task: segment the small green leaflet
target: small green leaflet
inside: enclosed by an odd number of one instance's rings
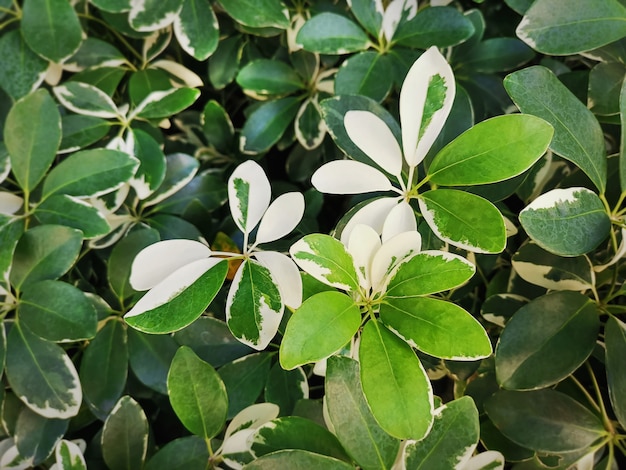
[[[58,86],[53,89],[55,95],[62,105],[69,110],[81,115],[110,119],[118,118],[121,114],[111,97],[97,87],[93,85],[76,81],[68,81],[62,85]]]
[[[220,0],[220,4],[229,16],[241,24],[254,28],[265,28],[269,27],[281,29],[285,29],[289,27],[289,13],[285,5],[279,0]]]
[[[199,61],[204,61],[216,50],[219,40],[219,27],[217,18],[212,8],[212,4],[203,0],[183,0],[181,11],[174,20],[174,32],[179,44],[186,52]]]
[[[296,116],[300,106],[300,99],[295,97],[286,97],[260,104],[250,115],[246,121],[241,131],[239,146],[240,151],[249,155],[255,155],[266,151],[279,141],[283,134]]]
[[[149,432],[149,425],[142,407],[131,397],[125,394],[115,405],[104,423],[101,436],[102,456],[108,467],[123,470],[134,470],[142,468],[147,453]]]
[[[5,32],[0,40],[0,57],[3,57],[3,65],[0,71],[0,83],[2,88],[12,97],[17,100],[38,88],[38,87],[45,77],[45,73],[48,66],[48,62],[33,52],[25,43],[21,33],[16,29],[8,32]]]
[[[370,45],[369,38],[363,29],[355,23],[346,17],[335,13],[328,12],[324,12],[314,16],[305,23],[299,31],[295,41],[299,44],[306,50],[323,54],[346,54],[367,49]]]

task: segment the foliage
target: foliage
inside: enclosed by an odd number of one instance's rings
[[[626,461],[626,314],[624,279],[626,171],[626,7],[622,1],[546,0],[319,0],[78,0],[0,0],[0,314],[0,360],[3,378],[0,414],[0,468],[103,469],[309,468],[366,469],[616,469]]]

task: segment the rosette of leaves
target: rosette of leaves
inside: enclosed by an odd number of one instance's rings
[[[302,287],[297,267],[286,255],[273,251],[261,251],[257,245],[277,240],[290,233],[300,221],[304,212],[304,197],[298,192],[285,193],[270,204],[271,192],[270,183],[261,167],[253,161],[247,161],[238,166],[229,178],[228,185],[229,202],[234,221],[243,234],[242,253],[214,252],[206,245],[197,241],[180,239],[167,240],[151,245],[140,252],[133,263],[130,282],[135,290],[150,290],[125,316],[127,323],[138,330],[153,333],[169,333],[187,326],[202,314],[222,286],[228,269],[228,261],[241,260],[230,287],[226,303],[226,321],[233,335],[245,344],[259,350],[265,349],[276,333],[286,305],[295,308],[301,303]],[[254,242],[250,242],[250,236],[256,227]]]

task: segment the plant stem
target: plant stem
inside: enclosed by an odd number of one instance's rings
[[[598,401],[599,406],[605,428],[610,434],[615,435],[615,429],[612,423],[607,414],[606,410],[599,386],[596,378],[592,368],[588,361],[585,364],[587,368],[591,378]]]

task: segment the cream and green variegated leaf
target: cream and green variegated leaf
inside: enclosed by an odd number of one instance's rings
[[[0,40],[0,56],[4,58],[3,62],[3,66],[0,70],[0,82],[3,88],[10,96],[16,100],[36,90],[43,81],[48,67],[48,61],[39,56],[27,46],[22,35],[17,28],[11,31],[5,32]]]
[[[168,118],[184,110],[193,104],[200,95],[200,90],[193,88],[184,88],[175,88],[164,91],[155,91],[149,94],[132,112],[128,119],[140,118],[149,119],[159,119]]]
[[[49,197],[44,201],[36,206],[34,214],[38,221],[44,224],[49,224],[62,225],[78,229],[82,232],[85,239],[88,239],[105,235],[111,230],[111,227],[103,214],[97,209],[86,201],[75,197],[62,194],[56,194]]]
[[[367,290],[372,287],[372,278],[371,269],[372,259],[376,253],[381,247],[381,239],[378,233],[368,225],[361,224],[356,225],[350,236],[346,245],[348,252],[352,257],[358,276],[360,285],[363,289]]]
[[[22,218],[14,218],[0,214],[0,290],[9,288],[9,275],[11,270],[15,248],[25,229],[25,220]]]
[[[174,33],[179,44],[183,49],[187,53],[199,61],[204,61],[216,50],[219,40],[219,26],[217,18],[210,3],[203,0],[183,0],[181,9],[173,24],[174,28]]]
[[[480,323],[464,309],[453,303],[447,301],[425,297],[385,297],[380,307],[380,319],[388,328],[400,336],[410,345],[429,355],[445,359],[465,361],[482,359],[489,356],[492,352],[491,344],[488,335]]]
[[[246,235],[252,231],[259,223],[270,204],[271,194],[271,189],[269,181],[265,173],[259,164],[252,160],[248,160],[237,167],[228,180],[228,194],[231,213],[238,228]]]
[[[241,131],[239,143],[239,150],[245,154],[254,155],[265,152],[278,142],[297,114],[301,104],[300,98],[290,96],[267,102],[260,104],[248,117]]]
[[[321,282],[336,288],[350,292],[357,292],[360,284],[356,269],[352,257],[340,241],[328,235],[320,234],[311,234],[304,237],[290,247],[291,256],[300,268]]]
[[[300,307],[302,303],[302,279],[297,266],[291,258],[282,253],[274,251],[258,251],[254,253],[254,257],[258,262],[269,270],[280,292],[281,298],[285,305],[293,309]]]
[[[97,197],[116,190],[131,179],[141,164],[137,158],[120,151],[102,148],[74,152],[51,170],[46,177],[43,185],[42,200],[57,193],[78,197]]]
[[[380,247],[373,255],[370,261],[369,270],[371,286],[374,292],[383,292],[388,289],[388,284],[392,276],[404,263],[409,261],[412,257],[417,256],[421,248],[422,241],[421,236],[417,230],[403,232],[384,241]],[[358,235],[356,228],[352,233],[351,238],[355,236],[355,231]]]
[[[505,180],[518,175],[530,168],[546,151],[553,135],[553,127],[542,119],[532,115],[512,114],[489,119],[474,126],[452,141],[437,154],[429,166],[427,176],[428,180],[438,185],[453,186],[488,184]]]
[[[351,11],[357,20],[365,29],[369,34],[375,37],[378,37],[381,30],[384,11],[383,0],[349,0],[348,3]]]
[[[78,446],[74,442],[63,439],[58,442],[55,448],[54,454],[55,458],[55,462],[57,466],[57,470],[87,470],[86,462],[82,452]]]
[[[519,217],[521,224],[532,240],[542,248],[554,254],[561,256],[577,256],[585,254],[597,247],[609,234],[611,223],[603,203],[599,197],[592,191],[583,187],[574,187],[565,189],[554,189],[540,196],[520,212]]]
[[[108,467],[123,470],[130,470],[142,468],[147,454],[149,431],[149,423],[142,408],[130,395],[124,395],[115,405],[105,421],[102,429],[101,440],[102,457]]]
[[[128,18],[131,27],[137,31],[148,32],[160,30],[170,25],[177,17],[182,7],[183,0],[149,0],[135,1],[131,0]]]
[[[418,9],[418,5],[417,0],[391,0],[387,5],[383,14],[382,29],[378,36],[382,35],[390,44],[392,41],[395,33],[398,28],[411,20],[416,16]]]
[[[323,54],[345,54],[365,50],[369,48],[371,44],[369,38],[366,33],[361,27],[345,16],[329,12],[324,12],[314,16],[305,23],[299,31],[296,38],[296,43],[300,45],[306,50]]]
[[[610,317],[606,323],[605,332],[605,342],[606,350],[605,354],[609,395],[613,410],[619,422],[623,427],[626,426],[626,398],[622,392],[626,386],[626,363],[623,359],[626,353],[626,325],[620,320],[614,317]]]
[[[236,78],[237,83],[241,86],[244,92],[253,96],[260,96],[285,95],[303,89],[305,85],[301,78],[291,66],[284,62],[276,60],[264,59],[256,59],[245,65],[239,72]]]
[[[403,450],[402,455],[404,468],[416,470],[442,470],[447,469],[464,470],[475,450],[479,440],[480,434],[479,418],[478,411],[472,398],[468,396],[463,396],[459,398],[449,402],[436,410],[433,426],[428,435],[419,442],[409,441]]]
[[[353,299],[342,293],[333,291],[319,293],[308,298],[290,319],[287,325],[280,347],[280,364],[286,369],[290,370],[302,365],[322,360],[340,349],[348,343],[357,332],[361,323],[361,314],[358,306]]]
[[[546,251],[531,241],[519,249],[512,259],[512,266],[522,279],[533,284],[553,290],[562,290],[583,291],[594,288],[595,283],[595,274],[592,264],[586,256],[566,257],[558,256]]]
[[[395,31],[391,40],[395,44],[412,48],[425,49],[434,46],[443,48],[457,45],[470,38],[474,32],[474,26],[464,13],[455,8],[437,6],[439,7],[423,8],[410,20],[402,22]]]
[[[40,338],[29,330],[26,326],[20,323],[15,323],[12,327],[7,339],[6,368],[6,376],[13,392],[17,395],[24,404],[36,413],[44,417],[54,419],[65,419],[73,417],[78,413],[82,400],[82,391],[78,375],[74,365],[68,355],[59,345]]]
[[[218,374],[212,366],[198,357],[191,348],[182,345],[176,353],[172,361],[167,378],[167,388],[170,402],[177,416],[189,431],[205,439],[210,439],[219,433],[225,424],[228,408],[228,399],[225,386]]]
[[[184,153],[175,153],[166,156],[166,165],[165,174],[163,180],[157,189],[146,199],[142,203],[143,207],[153,206],[168,199],[190,183],[196,175],[200,165],[199,161],[192,156]]]
[[[111,127],[111,123],[101,118],[90,116],[85,116],[78,114],[70,114],[62,117],[62,138],[58,153],[70,153],[84,148],[100,140],[107,134]]]
[[[302,104],[299,109],[295,119],[295,134],[298,141],[306,150],[313,150],[321,145],[326,135],[326,128],[321,116],[318,101],[318,94],[306,99]]]
[[[246,26],[254,28],[272,28],[285,29],[290,26],[288,8],[279,0],[220,0],[220,4],[227,14],[236,21]]]
[[[14,437],[17,448],[21,457],[31,460],[34,466],[40,465],[52,454],[57,443],[68,430],[69,419],[49,419],[38,414],[26,407],[20,411],[15,424],[15,430]]]
[[[506,461],[504,456],[501,452],[493,450],[488,450],[472,456],[467,462],[463,468],[463,470],[504,470]]]
[[[112,13],[120,13],[129,11],[131,7],[131,0],[92,0],[91,3],[101,10]]]
[[[243,343],[257,350],[264,350],[277,333],[283,315],[284,305],[278,288],[270,270],[254,260],[247,259],[241,264],[235,275],[226,300],[226,321],[232,334]]]
[[[89,116],[107,119],[116,119],[123,115],[110,96],[96,86],[86,83],[75,81],[67,81],[62,85],[54,87],[53,91],[56,97],[63,106],[67,109],[81,115]]]
[[[11,171],[11,165],[10,156],[7,149],[3,141],[0,145],[0,183],[4,181],[7,178]]]
[[[484,319],[499,326],[504,327],[506,323],[515,313],[515,312],[528,303],[528,299],[518,294],[506,293],[490,295],[483,303],[481,307],[481,314]]]
[[[161,184],[164,180],[166,172],[166,158],[160,146],[153,137],[144,131],[137,129],[129,129],[126,136],[126,149],[131,155],[139,160],[140,164],[132,177],[128,182],[132,186],[140,200],[143,200],[150,196]]]
[[[399,439],[421,439],[428,434],[433,422],[433,396],[430,382],[421,363],[409,345],[390,331],[376,319],[371,319],[363,329],[359,349],[360,375],[364,394],[371,411],[379,425],[390,435]]]
[[[341,460],[328,456],[306,450],[294,449],[284,449],[270,453],[258,458],[242,467],[242,470],[273,470],[277,468],[285,468],[289,467],[302,468],[322,468],[326,470],[353,470],[354,466]]]
[[[503,217],[497,208],[489,201],[479,196],[467,192],[450,189],[438,189],[419,194],[419,206],[422,216],[436,236],[442,240],[462,249],[478,253],[499,253],[506,247],[506,231]]]
[[[124,317],[126,323],[138,330],[148,333],[159,334],[170,333],[181,329],[190,324],[200,316],[211,302],[223,284],[227,271],[227,261],[211,258],[204,258],[187,264],[180,268],[158,283],[145,295],[134,306]]]

